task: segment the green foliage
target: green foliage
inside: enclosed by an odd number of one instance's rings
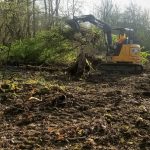
[[[62,32],[61,32],[60,28],[54,28],[50,31],[41,33],[42,35],[42,39],[44,42],[44,46],[45,46],[42,53],[41,54],[40,60],[45,62],[58,61],[56,62],[60,61],[58,62],[66,61],[70,60],[70,55],[67,54],[72,53],[72,46],[71,41],[70,41],[64,37]],[[68,58],[65,56],[68,55]]]
[[[12,44],[10,53],[9,57],[9,61],[11,62],[24,63],[32,64],[33,63],[47,63],[57,61],[69,61],[74,58],[75,54],[72,50],[72,46],[70,41],[64,38],[64,37],[61,32],[61,30],[57,27],[58,28],[54,28],[49,31],[44,31],[37,34],[35,38],[29,38],[22,40],[16,41],[16,42]]]
[[[7,46],[0,45],[0,61],[1,63],[5,63],[6,62],[8,57],[9,49]]]
[[[9,55],[8,61],[9,63],[26,64],[37,64],[55,62],[65,62],[69,63],[73,61],[76,57],[76,50],[78,49],[78,45],[82,44],[80,42],[76,45],[73,44],[74,41],[73,38],[67,38],[65,32],[69,33],[70,31],[72,34],[72,31],[66,30],[61,30],[61,26],[56,26],[58,27],[53,28],[49,31],[44,31],[40,32],[33,38],[27,38],[22,40],[18,40],[11,45],[11,49]],[[85,33],[85,41],[87,46],[93,45],[94,50],[95,49],[102,50],[104,49],[104,42],[103,33],[98,29],[94,27],[91,28],[86,30]]]
[[[142,64],[145,64],[149,62],[148,57],[150,57],[150,53],[147,51],[143,51],[145,52],[141,52],[140,54],[142,58]]]
[[[0,35],[1,33],[0,42],[4,41],[2,42],[8,43],[8,41],[14,41],[14,40],[26,37],[26,30],[27,24],[26,26],[27,21],[27,17],[26,12],[27,14],[26,6],[26,2],[24,1],[20,1],[19,3],[16,1],[1,1],[0,4],[0,23]]]
[[[96,49],[101,51],[105,51],[106,50],[105,43],[104,34],[102,30],[94,26],[92,26],[91,32],[93,35],[92,39],[93,38],[94,39],[93,44]]]
[[[43,50],[43,46],[44,46],[42,42],[38,37],[34,38],[31,38],[18,41],[17,41],[13,44],[12,45],[10,53],[10,58],[15,60],[10,60],[13,61],[17,61],[19,63],[25,63],[38,62],[40,56]]]
[[[117,40],[117,35],[114,35],[113,33],[112,37],[112,41],[114,44]]]

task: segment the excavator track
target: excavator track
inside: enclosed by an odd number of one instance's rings
[[[122,63],[102,63],[98,66],[98,70],[100,70],[111,73],[117,72],[122,73],[126,73],[139,74],[143,72],[143,66],[138,64],[134,64]]]

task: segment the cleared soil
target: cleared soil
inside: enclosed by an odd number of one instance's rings
[[[138,75],[100,74],[102,73],[95,72],[85,75],[84,79],[73,79],[63,71],[56,66],[56,71],[55,69],[44,71],[44,69],[40,71],[32,69],[9,69],[1,71],[0,106],[0,149],[5,149],[9,150],[24,149],[30,150],[34,149],[53,150],[101,150],[150,150],[150,71],[148,70],[142,74]]]

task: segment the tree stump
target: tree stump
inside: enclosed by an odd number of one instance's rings
[[[71,76],[81,77],[84,73],[89,71],[91,67],[88,62],[87,58],[86,57],[86,53],[84,53],[83,48],[80,52],[80,53],[77,58],[76,62],[69,68],[69,71],[68,71]]]

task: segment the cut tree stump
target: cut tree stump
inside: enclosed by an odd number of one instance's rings
[[[93,70],[92,66],[90,62],[91,62],[88,57],[86,53],[83,52],[83,50],[81,50],[80,54],[79,54],[75,63],[71,65],[71,66],[68,71],[68,73],[72,76],[80,77],[85,73],[90,72],[88,71]]]
[[[83,75],[86,64],[86,58],[84,53],[82,51],[82,54],[81,52],[77,58],[76,62],[72,64],[70,68],[69,67],[69,71],[68,71],[71,76],[81,77]]]

